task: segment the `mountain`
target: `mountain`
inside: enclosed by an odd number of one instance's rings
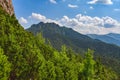
[[[54,23],[45,23],[41,22],[38,24],[34,24],[29,28],[26,30],[32,32],[35,36],[38,33],[42,33],[45,38],[49,40],[50,40],[51,44],[57,49],[60,49],[60,46],[64,44],[68,46],[69,47],[73,48],[74,50],[78,52],[79,51],[81,51],[81,49],[85,51],[86,50],[89,48],[94,50],[96,54],[100,53],[98,54],[104,56],[109,56],[120,59],[120,47],[110,44],[108,44],[99,40],[93,39],[85,35],[83,35],[71,29],[72,28],[61,27],[58,25]]]
[[[120,41],[120,34],[110,33],[111,34],[106,34],[109,36],[115,39]]]
[[[117,71],[118,71],[118,67],[117,69],[116,66],[120,66],[119,63],[120,65],[119,59],[120,61],[120,47],[118,47],[118,46],[106,43],[99,40],[93,39],[85,35],[83,35],[71,29],[72,28],[61,27],[58,25],[54,23],[45,23],[41,22],[37,24],[34,24],[29,28],[26,30],[31,32],[35,35],[39,34],[37,33],[42,33],[43,37],[47,39],[45,40],[47,41],[49,40],[53,47],[59,50],[62,45],[66,45],[66,46],[71,48],[78,53],[82,53],[81,54],[85,52],[88,48],[93,50],[95,51],[95,55],[97,56],[101,56],[102,60],[103,63],[108,65],[109,66],[115,67],[113,68]],[[111,64],[112,62],[112,66]]]
[[[88,50],[85,54],[85,56],[83,57],[64,46],[62,47],[60,51],[57,50],[53,48],[50,44],[46,44],[44,40],[40,34],[39,34],[36,36],[35,36],[31,33],[25,30],[24,29],[18,22],[18,21],[14,15],[12,15],[6,11],[3,7],[0,6],[0,80],[93,80],[97,79],[106,80],[117,80],[118,76],[113,70],[108,67],[101,64],[100,60],[96,60],[96,62],[93,57],[93,51],[89,49]]]
[[[89,34],[87,35],[90,37],[94,39],[97,39],[107,43],[114,44],[120,46],[120,34],[111,33],[109,34],[103,35]]]

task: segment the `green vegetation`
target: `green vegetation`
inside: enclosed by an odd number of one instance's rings
[[[40,33],[36,36],[34,36],[30,33],[26,31],[20,26],[18,22],[14,16],[10,16],[7,14],[0,8],[0,53],[0,80],[117,80],[117,76],[112,70],[107,67],[107,68],[101,64],[99,60],[97,61],[96,62],[93,58],[93,51],[89,50],[86,53],[84,57],[82,57],[78,54],[73,51],[72,49],[68,49],[67,47],[63,46],[60,51],[58,51],[51,46],[50,44],[47,44],[46,45],[44,37],[43,39]]]
[[[75,52],[83,52],[81,53],[87,52],[85,51],[89,48],[94,50],[97,55],[110,57],[120,59],[120,47],[116,46],[117,45],[108,44],[98,40],[93,39],[85,35],[79,33],[70,28],[65,27],[61,27],[58,25],[54,23],[45,23],[41,22],[37,24],[34,24],[29,28],[26,30],[31,32],[35,35],[39,34],[37,33],[42,33],[42,34],[44,38],[49,40],[51,42],[52,46],[58,50],[60,50],[62,45],[66,45],[68,47],[72,47],[70,48],[74,49]]]
[[[54,23],[45,23],[41,22],[37,24],[34,24],[29,28],[26,30],[32,32],[35,36],[39,33],[40,34],[41,32],[46,41],[46,43],[51,43],[52,46],[56,49],[60,51],[62,45],[66,45],[69,49],[69,47],[73,49],[76,53],[80,53],[82,57],[85,52],[86,52],[88,48],[94,50],[95,53],[94,56],[96,60],[96,57],[100,57],[101,59],[102,64],[107,65],[105,66],[110,67],[120,75],[120,67],[119,69],[120,63],[120,47],[116,46],[117,45],[108,44],[98,40],[93,39],[85,35],[83,35],[75,31],[70,28],[65,27],[61,27],[58,25]]]
[[[9,61],[6,59],[8,59],[6,55],[4,55],[3,51],[0,47],[0,80],[7,80],[9,76],[10,70],[11,72],[11,65]]]

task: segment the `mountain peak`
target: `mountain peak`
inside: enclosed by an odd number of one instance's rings
[[[53,22],[49,23],[49,22],[46,23],[42,22],[37,23],[40,25],[46,25],[57,26],[61,26]]]
[[[0,5],[10,16],[14,14],[14,8],[13,10],[12,0],[0,0]]]

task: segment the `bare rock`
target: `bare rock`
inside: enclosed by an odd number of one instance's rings
[[[14,9],[12,4],[12,0],[0,0],[0,5],[10,16],[14,14]]]

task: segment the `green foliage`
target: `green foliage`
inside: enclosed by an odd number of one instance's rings
[[[7,56],[3,54],[5,53],[3,51],[0,47],[0,80],[7,80],[8,79],[10,74],[9,74],[11,70],[11,65],[9,61],[8,60]]]
[[[110,67],[119,74],[120,74],[120,67],[119,69],[120,63],[120,47],[110,44],[105,43],[101,41],[94,39],[91,38],[85,35],[83,35],[75,31],[70,28],[65,27],[61,27],[58,25],[54,23],[46,23],[40,22],[40,23],[32,25],[31,27],[26,30],[29,31],[33,33],[35,35],[40,34],[38,33],[42,33],[42,34],[45,39],[46,43],[47,43],[48,38],[52,46],[56,49],[60,51],[62,45],[66,45],[67,47],[68,49],[68,47],[72,48],[75,52],[82,54],[80,55],[84,55],[84,54],[87,50],[89,48],[95,51],[95,55],[94,53],[95,58],[99,56],[100,57],[102,58],[101,62],[108,67]]]
[[[113,72],[110,68],[106,67],[105,66],[101,64],[100,58],[98,59],[97,60],[95,64],[95,80],[107,80],[105,79],[112,80],[117,80],[117,74],[116,76],[115,72]],[[103,76],[103,74],[104,74],[104,75]],[[109,75],[111,76],[108,76]]]
[[[38,44],[45,44],[45,40],[42,35],[42,33],[38,33],[36,36],[36,40],[39,40],[38,42],[40,43]]]
[[[97,80],[101,79],[106,80],[115,80],[116,78],[116,74],[110,69],[105,68],[99,61],[97,63],[93,58],[93,51],[89,50],[88,51],[85,55],[85,58],[83,58],[72,50],[65,46],[62,46],[61,50],[59,51],[53,48],[50,44],[46,44],[44,39],[41,34],[36,35],[38,36],[32,36],[34,35],[26,31],[20,26],[18,22],[14,16],[10,16],[7,14],[0,8],[0,47],[1,45],[0,52],[0,79],[3,80]]]
[[[83,62],[84,64],[83,75],[84,75],[83,79],[88,80],[93,80],[95,72],[94,69],[95,71],[94,67],[95,65],[95,61],[93,59],[93,51],[89,49],[88,48],[88,52],[85,54],[85,58]]]

